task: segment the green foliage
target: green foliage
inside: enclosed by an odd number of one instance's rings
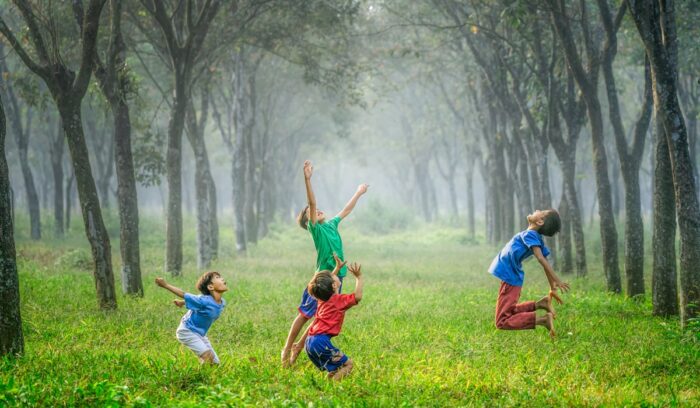
[[[162,132],[146,129],[139,137],[134,139],[133,146],[133,153],[134,165],[136,173],[136,180],[143,186],[155,186],[160,184],[161,176],[165,174],[165,160],[162,148],[165,144],[165,137]]]
[[[386,234],[393,231],[398,231],[405,230],[413,225],[415,220],[412,212],[405,208],[390,208],[384,205],[377,199],[371,199],[357,211],[357,215],[352,222],[357,225],[360,230],[369,234]]]
[[[329,382],[303,355],[292,370],[281,369],[278,355],[296,310],[302,287],[312,274],[315,255],[308,233],[290,224],[274,226],[273,236],[250,248],[247,258],[232,257],[233,239],[231,229],[222,229],[221,256],[212,268],[223,272],[231,289],[225,296],[229,305],[208,334],[222,361],[221,367],[201,367],[190,351],[179,345],[173,334],[184,311],[171,305],[172,295],[152,284],[163,265],[163,226],[154,218],[144,217],[142,246],[145,298],[120,297],[118,310],[108,313],[98,312],[93,283],[91,275],[70,269],[54,270],[50,253],[67,253],[84,239],[77,227],[62,241],[36,243],[23,238],[19,245],[22,310],[27,353],[21,358],[0,358],[0,406],[177,406],[181,407],[276,406],[692,406],[700,404],[699,343],[687,337],[698,325],[694,320],[683,333],[677,320],[652,317],[649,297],[639,302],[605,293],[598,252],[591,250],[589,278],[571,279],[572,291],[564,296],[565,304],[557,308],[557,339],[551,342],[544,330],[515,332],[497,331],[492,324],[498,282],[485,271],[497,247],[460,244],[463,229],[414,224],[408,230],[382,235],[365,233],[359,211],[342,227],[347,259],[362,262],[367,282],[362,303],[347,313],[342,332],[333,342],[355,360],[356,370],[340,383]],[[192,220],[185,219],[185,276],[169,279],[175,285],[192,292],[198,273],[194,264],[194,228]],[[546,278],[536,262],[528,262],[522,300],[538,299],[547,292]],[[118,265],[118,242],[113,242],[115,261]],[[347,277],[346,290],[354,288],[353,278]],[[375,209],[381,206],[367,202],[366,207]]]
[[[60,270],[74,270],[91,271],[93,267],[93,262],[91,254],[88,250],[82,249],[74,249],[66,252],[56,259],[54,266]]]

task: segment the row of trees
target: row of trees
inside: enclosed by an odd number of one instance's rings
[[[593,200],[597,204],[603,264],[608,290],[634,297],[644,294],[644,231],[640,175],[645,149],[654,153],[648,170],[653,181],[653,248],[652,293],[655,315],[681,314],[683,324],[697,314],[700,279],[698,264],[699,217],[695,142],[697,138],[697,46],[692,40],[700,7],[683,1],[675,11],[673,2],[637,1],[612,2],[604,0],[572,2],[430,0],[399,5],[381,4],[382,27],[399,27],[381,36],[379,53],[397,68],[385,75],[395,87],[386,92],[386,102],[377,102],[391,112],[396,128],[396,150],[405,157],[396,176],[403,186],[411,184],[416,192],[404,202],[414,202],[429,222],[436,215],[435,180],[442,177],[448,187],[447,206],[449,213],[456,213],[454,188],[456,175],[464,172],[468,228],[474,234],[473,178],[476,173],[483,179],[487,241],[498,243],[509,239],[531,208],[559,207],[564,220],[562,233],[550,245],[556,247],[558,267],[564,273],[588,274],[582,206],[581,165],[590,163],[595,182]],[[619,268],[617,224],[624,221],[624,275]],[[676,225],[680,233],[680,286],[676,269]],[[622,180],[625,195],[615,204],[619,189],[614,184],[616,172]],[[560,182],[561,197],[553,197],[552,181]],[[615,216],[623,206],[624,217]]]
[[[348,2],[242,1],[195,0],[153,1],[92,0],[58,4],[16,1],[0,14],[0,32],[17,59],[7,63],[2,49],[3,98],[12,102],[9,112],[20,156],[29,206],[33,240],[41,237],[39,201],[28,159],[28,141],[37,101],[18,98],[13,89],[27,69],[36,76],[28,81],[38,94],[49,95],[58,113],[62,130],[54,137],[57,159],[54,168],[57,235],[61,233],[64,200],[58,196],[64,189],[60,154],[65,135],[87,237],[91,247],[98,301],[102,309],[116,309],[117,303],[112,267],[110,239],[104,224],[102,208],[110,192],[99,194],[94,175],[114,166],[117,184],[116,192],[119,215],[123,292],[141,297],[143,293],[140,269],[138,207],[136,178],[140,170],[157,171],[162,164],[148,154],[153,152],[135,150],[132,132],[135,123],[129,107],[159,99],[170,109],[164,165],[168,191],[167,210],[166,270],[175,276],[182,272],[182,136],[186,133],[194,154],[199,264],[203,269],[216,257],[218,244],[216,190],[209,166],[204,134],[207,127],[216,126],[234,158],[233,179],[239,252],[245,252],[247,242],[253,242],[267,229],[267,215],[275,208],[274,189],[283,187],[283,182],[261,183],[285,172],[299,147],[299,134],[309,123],[276,119],[286,113],[302,113],[287,105],[297,97],[292,86],[277,92],[266,86],[256,87],[256,75],[265,71],[269,77],[285,73],[276,86],[285,86],[284,81],[297,76],[342,91],[339,79],[352,74],[353,64],[330,65],[325,58],[343,61],[342,38],[330,38],[325,34],[349,24],[358,6]],[[85,134],[86,126],[91,137],[97,133],[95,123],[103,114],[112,118],[113,156],[94,170]],[[107,112],[87,112],[84,103],[93,77]],[[16,267],[3,267],[2,283],[12,290],[17,291]],[[3,217],[10,217],[12,201],[9,184],[2,184]],[[292,125],[298,128],[281,145],[274,143],[274,134]],[[5,331],[6,308],[2,304],[3,337],[17,339],[13,331]],[[18,296],[3,296],[3,302],[18,306]],[[278,169],[268,165],[271,156],[282,157]],[[4,233],[12,224],[3,224],[3,241],[13,242],[12,235]],[[12,342],[6,351],[21,351]],[[311,97],[319,91],[306,91],[301,96]],[[7,323],[18,329],[18,318]],[[136,122],[143,121],[143,112],[137,113]],[[104,147],[94,143],[93,154]],[[2,260],[10,248],[2,247]]]
[[[102,309],[117,308],[109,237],[101,212],[115,194],[119,218],[123,293],[142,297],[139,245],[138,183],[156,184],[163,173],[166,183],[166,271],[178,276],[182,270],[183,155],[191,155],[198,245],[197,264],[205,269],[219,253],[220,181],[212,169],[211,146],[223,148],[229,166],[236,247],[241,254],[266,234],[273,216],[291,214],[296,159],[303,146],[328,141],[328,129],[339,129],[367,151],[378,151],[381,170],[390,176],[401,202],[412,204],[427,221],[435,220],[443,196],[450,219],[459,220],[459,201],[466,202],[466,227],[472,238],[476,235],[476,203],[484,202],[487,241],[495,243],[507,240],[532,208],[558,207],[564,219],[562,234],[552,243],[562,273],[588,274],[584,230],[582,173],[593,172],[607,290],[622,293],[623,281],[619,266],[615,177],[619,173],[624,185],[624,272],[628,297],[645,293],[643,263],[644,242],[640,174],[646,145],[653,152],[653,247],[652,296],[656,315],[681,314],[683,323],[697,315],[700,279],[700,219],[694,163],[698,108],[697,45],[692,43],[698,6],[682,3],[630,0],[613,5],[607,0],[488,1],[430,0],[411,2],[152,0],[88,0],[61,4],[14,1],[0,14],[0,92],[17,153],[33,239],[42,237],[39,197],[48,195],[43,181],[38,188],[29,158],[33,145],[50,146],[41,180],[53,180],[54,234],[61,235],[70,215],[72,188],[77,190],[86,237],[91,245],[98,302]],[[21,350],[16,266],[14,256],[9,178],[0,161],[2,220],[2,319],[4,350]],[[675,251],[676,226],[680,232],[680,287],[677,283]],[[447,187],[443,195],[436,187],[438,180]],[[476,195],[479,180],[485,196]],[[62,155],[66,141],[70,157]],[[349,101],[355,108],[339,109]],[[183,148],[183,132],[190,146]],[[322,85],[310,89],[304,82]]]

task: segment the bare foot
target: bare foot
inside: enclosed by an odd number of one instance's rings
[[[543,317],[545,317],[546,321],[545,319],[544,325],[549,331],[550,336],[553,340],[556,336],[555,332],[554,327],[554,319],[552,313],[548,313]]]
[[[288,348],[284,348],[281,352],[281,359],[282,365],[285,369],[286,368],[290,366],[290,356],[291,350]]]
[[[556,318],[556,313],[553,307],[552,300],[551,296],[546,296],[536,302],[536,308],[539,309],[547,310],[547,312],[552,314],[553,318]]]
[[[351,372],[353,368],[353,363],[351,359],[348,359],[348,361],[335,371],[331,372],[328,373],[328,378],[331,379],[338,381],[340,380]]]
[[[291,352],[289,356],[289,366],[293,365],[301,352],[304,346],[297,343],[293,345]]]

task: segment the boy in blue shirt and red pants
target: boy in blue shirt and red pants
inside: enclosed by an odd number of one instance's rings
[[[545,245],[543,236],[552,236],[560,230],[561,222],[558,212],[552,208],[548,210],[538,210],[528,216],[528,229],[517,234],[512,238],[493,260],[489,268],[489,273],[502,280],[497,301],[495,324],[498,329],[509,330],[516,330],[533,329],[540,324],[549,330],[550,336],[555,337],[553,320],[556,315],[550,299],[555,298],[561,305],[562,301],[556,293],[557,288],[565,292],[569,290],[569,284],[560,280],[554,272],[546,257],[551,253]],[[536,302],[532,301],[518,303],[524,279],[524,273],[521,262],[533,255],[542,266],[550,285],[549,295]],[[536,309],[546,310],[545,316],[536,317]]]

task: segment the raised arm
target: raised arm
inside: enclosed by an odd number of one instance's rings
[[[155,283],[159,286],[163,288],[168,290],[174,294],[184,299],[184,295],[186,293],[182,290],[176,287],[169,284],[162,278],[159,277],[155,279]]]
[[[540,247],[534,245],[532,248],[534,255],[543,268],[548,281],[550,286],[550,295],[556,299],[560,304],[562,301],[556,293],[556,289],[561,289],[562,292],[565,292],[569,290],[569,284],[560,280],[558,276],[555,273],[549,262],[543,254]]]
[[[311,177],[313,173],[313,165],[309,160],[305,160],[303,169],[305,180],[305,184],[307,195],[307,200],[309,208],[309,219],[312,224],[316,224],[317,222],[316,202],[314,193],[311,184]]]
[[[363,280],[361,270],[361,265],[354,262],[348,266],[348,270],[355,276],[356,280],[356,284],[354,292],[355,299],[358,303],[362,299],[363,291]]]
[[[333,255],[335,262],[335,266],[331,273],[334,275],[337,275],[344,265],[345,266],[347,263],[347,261],[342,261],[334,251]]]
[[[345,206],[345,207],[336,215],[342,219],[351,213],[360,197],[367,192],[369,185],[367,184],[362,184],[358,186],[358,187],[356,192]]]

